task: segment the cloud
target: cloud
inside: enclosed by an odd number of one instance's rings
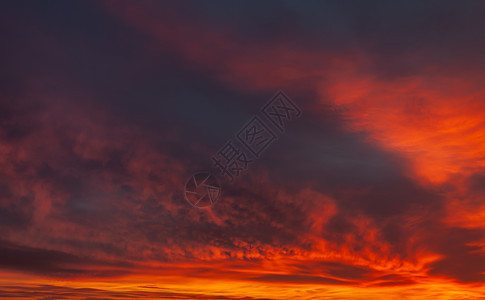
[[[73,278],[86,277],[90,278],[97,277],[112,277],[126,275],[129,273],[126,268],[131,266],[124,262],[117,262],[101,261],[86,257],[81,257],[68,253],[56,250],[51,250],[18,245],[5,241],[1,241],[0,253],[1,255],[0,265],[3,269],[7,269],[34,273],[46,276],[61,278]]]
[[[42,288],[46,297],[61,292],[89,295],[99,292],[108,297],[144,296],[193,297],[194,288],[226,297],[242,291],[241,285],[259,284],[247,294],[262,299],[279,287],[294,285],[344,298],[368,287],[371,294],[408,296],[406,288],[416,295],[434,295],[441,285],[475,296],[472,285],[483,282],[483,159],[484,105],[481,32],[480,3],[474,1],[459,7],[450,2],[363,3],[287,2],[202,3],[196,2],[168,3],[140,2],[69,3],[5,5],[1,35],[11,41],[1,52],[7,75],[2,77],[0,96],[0,231],[2,236],[0,264],[6,269],[57,278],[141,281],[159,280],[168,284],[191,279],[185,288],[171,286],[182,293],[161,292],[82,290],[38,285],[24,290]],[[209,210],[194,210],[183,200],[183,182],[196,170],[210,167],[210,158],[260,107],[277,89],[283,89],[303,109],[303,117],[291,123],[275,143],[239,181],[224,187],[223,198]],[[196,282],[202,277],[235,288],[222,294],[220,286]],[[296,290],[280,290],[279,295],[301,296]]]

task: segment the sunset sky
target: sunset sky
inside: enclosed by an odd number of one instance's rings
[[[442,299],[485,299],[485,1],[79,1],[11,1],[0,2],[0,298],[27,299]],[[185,200],[184,185],[195,171],[214,169],[212,158],[278,91],[283,91],[302,110],[302,115],[287,122],[284,132],[232,182],[222,182],[222,195],[212,207],[196,208]]]

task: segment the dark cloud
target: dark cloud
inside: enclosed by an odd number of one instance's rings
[[[56,250],[51,250],[18,245],[5,241],[0,241],[0,265],[2,268],[20,271],[25,271],[42,275],[65,278],[88,277],[111,277],[129,274],[127,270],[119,269],[129,267],[131,264],[124,262],[116,262],[100,261],[86,257],[81,257],[68,253]],[[94,270],[89,268],[89,266],[95,266],[104,267],[106,270]]]
[[[12,193],[11,189],[5,184],[0,184],[0,224],[6,228],[21,228],[25,229],[32,224],[32,220],[33,214],[35,207],[33,201],[34,196],[31,194],[27,194],[22,196],[18,196]]]
[[[461,282],[467,283],[472,282],[483,282],[485,278],[483,271],[485,268],[485,257],[480,242],[485,233],[483,229],[472,229],[451,228],[447,229],[436,229],[433,241],[433,245],[436,251],[445,257],[431,264],[430,274],[437,275],[443,275]]]

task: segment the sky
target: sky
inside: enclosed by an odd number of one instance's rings
[[[0,298],[37,299],[485,299],[485,39],[485,2],[481,1],[119,1],[18,1],[0,2],[0,229]],[[238,133],[256,116],[276,136],[273,142],[255,157],[237,142]],[[195,173],[208,171],[220,192],[212,205],[201,208],[187,200],[187,184]],[[213,162],[230,140],[252,161],[231,181]],[[285,95],[302,113],[297,115],[294,109],[280,131],[260,109],[277,95]]]

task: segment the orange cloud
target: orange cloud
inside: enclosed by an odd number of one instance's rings
[[[442,183],[456,175],[464,175],[483,170],[485,163],[485,121],[483,117],[485,110],[485,91],[476,88],[476,84],[465,78],[460,80],[426,72],[423,76],[388,80],[367,75],[361,75],[348,72],[334,78],[335,84],[322,91],[322,97],[331,101],[342,111],[350,129],[367,133],[370,141],[375,141],[388,150],[398,153],[408,159],[412,164],[415,174],[432,183]]]

